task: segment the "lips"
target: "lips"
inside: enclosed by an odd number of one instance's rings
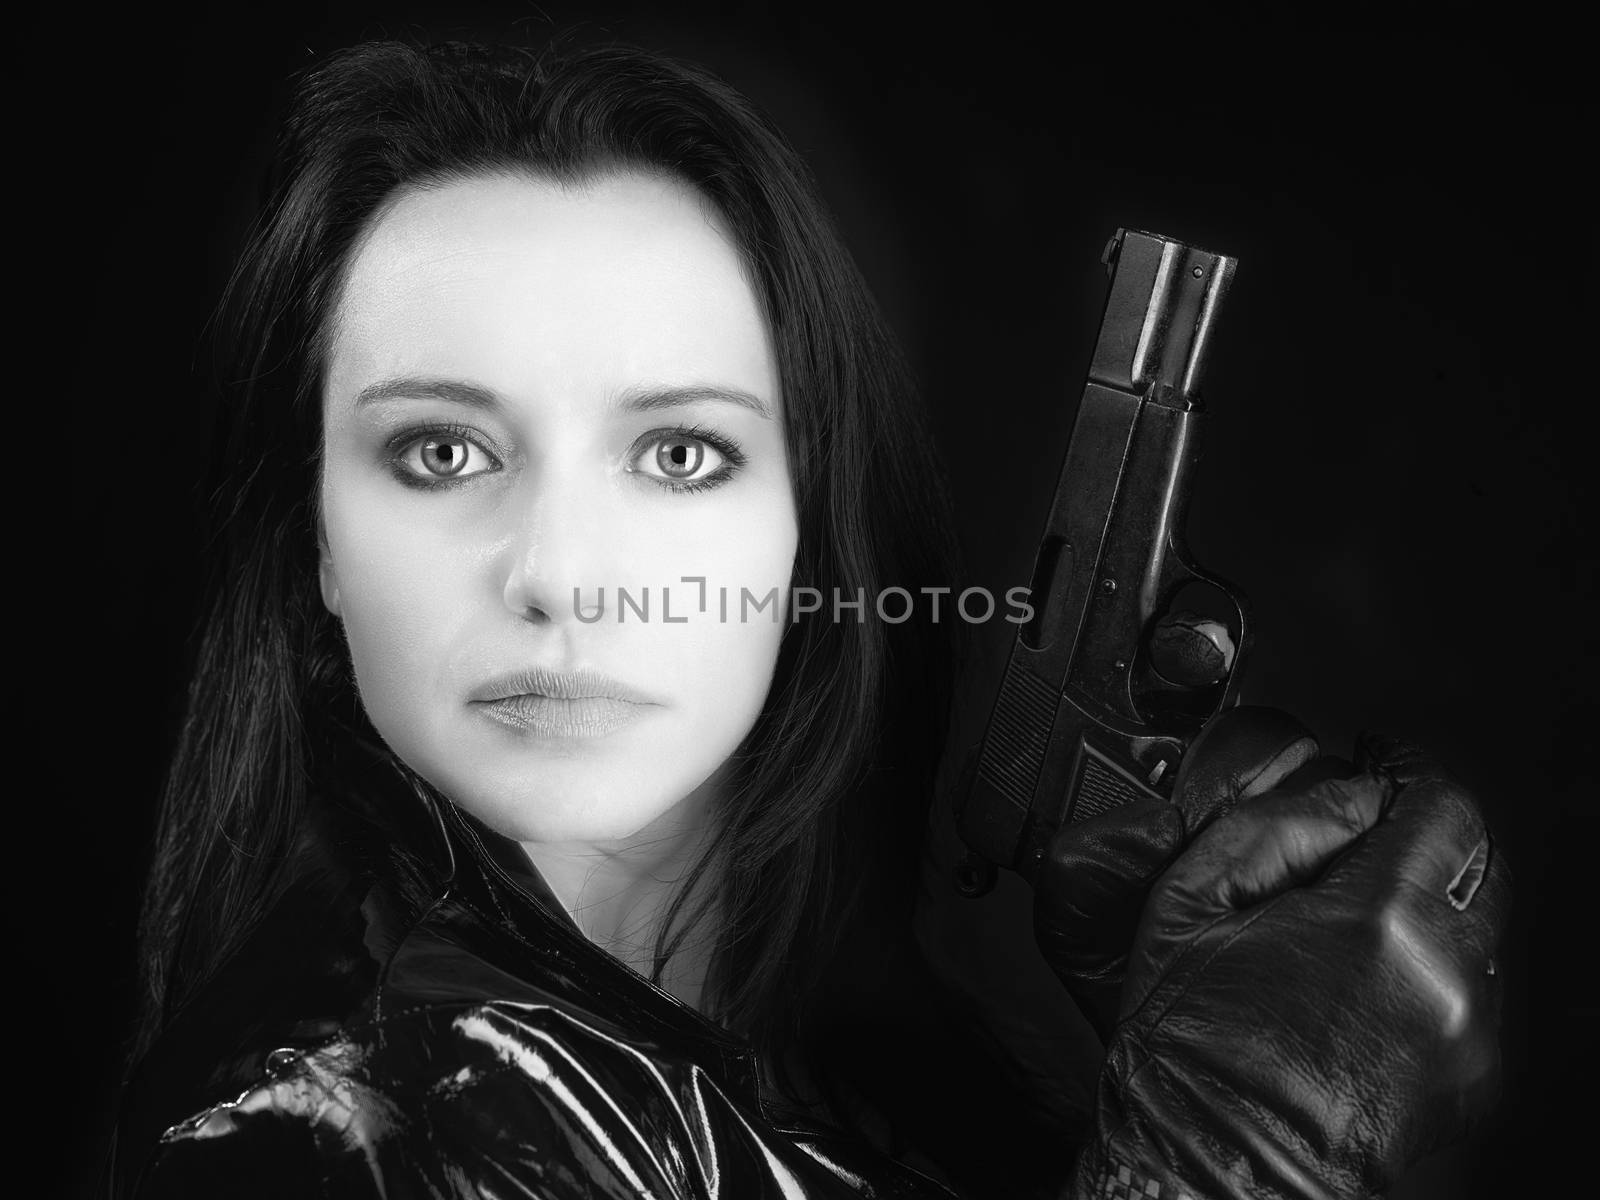
[[[523,695],[487,702],[482,706],[487,716],[510,728],[548,738],[572,738],[597,737],[620,728],[649,710],[649,706],[603,697],[560,699],[543,696]]]
[[[519,669],[497,677],[475,689],[469,698],[472,702],[489,703],[521,697],[531,697],[570,701],[597,699],[644,705],[655,703],[650,698],[621,682],[594,670],[558,671],[541,667]]]
[[[656,702],[629,686],[599,672],[586,669],[564,672],[537,667],[518,670],[495,678],[474,691],[470,698],[489,718],[510,729],[544,738],[575,738],[598,737],[625,726],[657,706]]]

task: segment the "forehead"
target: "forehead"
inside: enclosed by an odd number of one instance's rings
[[[615,389],[647,380],[664,384],[704,382],[707,375],[776,398],[775,366],[765,323],[732,239],[710,205],[685,184],[669,178],[625,172],[570,186],[539,178],[498,176],[464,179],[401,194],[374,219],[352,256],[335,309],[329,360],[329,396],[360,387],[375,377],[409,373],[454,374],[513,391]]]

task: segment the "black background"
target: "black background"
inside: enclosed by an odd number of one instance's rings
[[[12,194],[18,332],[10,350],[14,449],[28,466],[17,499],[21,736],[11,797],[23,820],[12,848],[15,1038],[54,1064],[23,1097],[66,1142],[68,1187],[88,1188],[107,1126],[128,1003],[137,886],[157,787],[177,718],[198,573],[194,491],[208,434],[202,333],[253,212],[257,179],[289,78],[318,54],[364,37],[609,35],[705,62],[767,109],[801,149],[923,382],[954,486],[971,582],[1000,589],[1024,582],[1103,300],[1100,248],[1117,225],[1155,229],[1240,258],[1208,380],[1213,416],[1189,528],[1197,558],[1245,587],[1261,620],[1245,697],[1295,711],[1341,753],[1362,726],[1404,734],[1433,748],[1477,791],[1516,873],[1516,906],[1506,949],[1505,1095],[1499,1114],[1471,1143],[1426,1162],[1399,1193],[1410,1197],[1530,1194],[1580,1160],[1597,1020],[1579,890],[1587,875],[1594,553],[1590,541],[1594,321],[1584,179],[1595,117],[1574,33],[1525,10],[1497,27],[1412,34],[1167,19],[1147,7],[1095,18],[991,4],[950,11],[551,3],[491,6],[289,5],[189,19],[131,10],[42,12],[13,53]]]

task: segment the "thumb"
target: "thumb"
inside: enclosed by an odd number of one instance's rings
[[[1184,823],[1179,809],[1163,800],[1139,800],[1063,828],[1053,838],[1035,879],[1035,920],[1042,937],[1047,934],[1058,959],[1074,964],[1109,953],[1120,954],[1129,947],[1148,888],[1174,859],[1185,841]]]
[[[1180,810],[1165,801],[1151,799],[1134,802],[1061,829],[1052,840],[1034,881],[1034,931],[1039,949],[1103,1039],[1114,1022],[1119,1004],[1123,969],[1150,886],[1180,852],[1186,837]]]

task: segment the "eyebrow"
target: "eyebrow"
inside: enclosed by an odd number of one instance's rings
[[[503,408],[502,398],[493,390],[463,381],[429,377],[403,376],[378,381],[362,389],[355,398],[354,407],[360,408],[368,404],[397,399],[436,399],[482,409]],[[625,389],[616,397],[615,406],[622,411],[646,412],[705,402],[726,402],[746,408],[766,419],[772,419],[771,406],[756,395],[735,387],[697,384],[681,386],[643,385]]]

